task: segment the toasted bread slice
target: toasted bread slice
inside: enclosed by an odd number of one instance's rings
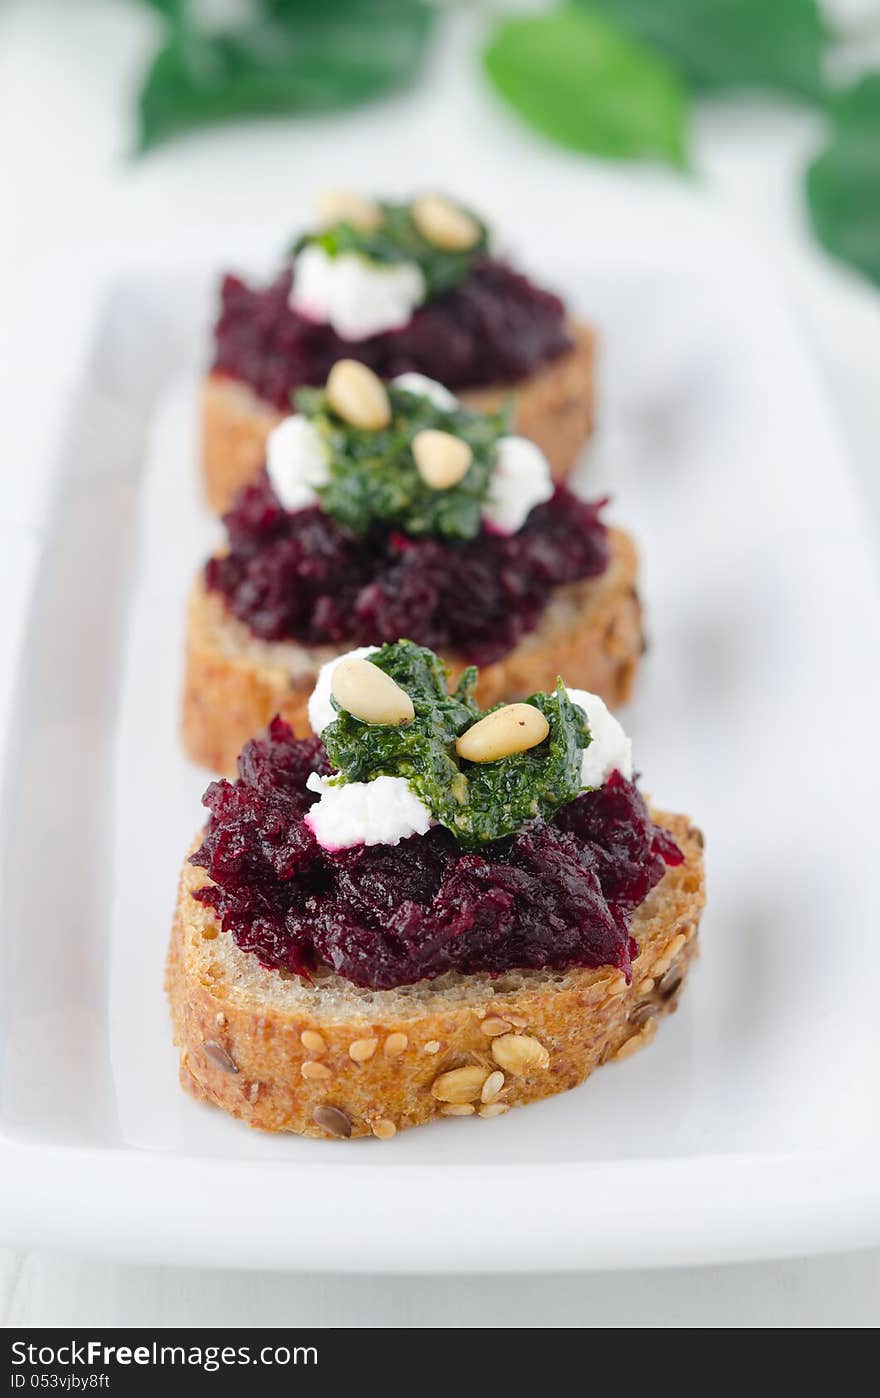
[[[207,590],[199,577],[193,589],[189,605],[182,729],[185,749],[193,760],[217,772],[231,773],[243,744],[265,727],[274,714],[280,713],[300,738],[310,733],[306,706],[321,666],[339,652],[336,647],[259,640],[230,612],[221,595]],[[500,662],[481,668],[477,696],[483,707],[540,690],[552,690],[560,673],[573,685],[600,694],[612,709],[628,699],[643,646],[640,603],[636,587],[637,555],[631,539],[621,531],[611,530],[611,563],[601,576],[556,588],[539,626],[525,636]],[[460,656],[444,656],[455,678],[465,666]]]
[[[672,833],[686,858],[682,866],[670,867],[634,917],[631,930],[639,946],[630,986],[617,970],[513,971],[500,976],[452,974],[385,992],[362,989],[328,971],[311,982],[264,968],[219,928],[214,912],[190,897],[208,875],[186,863],[182,876],[166,975],[182,1086],[196,1098],[214,1103],[254,1127],[321,1137],[393,1136],[399,1130],[447,1115],[487,1118],[578,1085],[600,1064],[628,1056],[653,1038],[659,1018],[675,1009],[683,981],[697,950],[698,925],[705,899],[701,833],[684,816],[659,813],[652,818]]]
[[[589,327],[576,322],[569,327],[573,348],[516,385],[457,392],[462,402],[482,411],[496,410],[508,396],[515,396],[515,430],[535,441],[546,455],[556,479],[566,478],[591,430],[594,408],[594,336]],[[210,508],[220,514],[230,507],[238,490],[252,478],[264,461],[266,437],[285,415],[261,399],[247,384],[219,374],[208,374],[203,385],[203,465],[206,497]]]

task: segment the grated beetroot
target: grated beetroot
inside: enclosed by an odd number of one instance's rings
[[[230,551],[206,564],[205,584],[223,595],[231,611],[259,637],[270,640],[295,639],[307,643],[383,644],[389,637],[405,636],[434,650],[455,651],[476,664],[488,664],[506,654],[524,634],[538,624],[552,590],[561,584],[601,574],[608,564],[607,529],[598,516],[604,502],[585,503],[560,486],[550,501],[535,508],[518,534],[503,536],[484,531],[471,541],[408,538],[396,531],[377,529],[360,539],[316,507],[288,514],[277,501],[265,472],[240,494],[225,520]]]
[[[479,258],[466,282],[420,307],[406,326],[356,342],[341,339],[330,326],[313,323],[288,307],[293,274],[288,268],[267,287],[256,291],[234,275],[225,276],[221,290],[221,311],[215,327],[215,356],[211,371],[246,381],[263,400],[282,410],[289,407],[294,389],[324,384],[331,367],[341,357],[356,357],[386,379],[407,371],[422,372],[454,389],[515,382],[572,347],[565,328],[565,311],[561,301],[503,263]]]
[[[548,823],[536,822],[479,853],[461,853],[452,835],[441,826],[393,846],[361,846],[333,853],[321,849],[303,818],[316,797],[304,787],[309,773],[330,771],[320,739],[295,740],[288,725],[276,717],[266,738],[248,742],[239,760],[239,780],[213,782],[203,799],[211,814],[202,845],[190,861],[206,870],[213,881],[194,895],[213,909],[241,949],[254,953],[265,966],[309,976],[323,965],[360,986],[385,989],[436,977],[446,971],[499,973],[518,968],[617,967],[629,977],[636,948],[630,933],[630,917],[670,865],[682,863],[682,854],[668,833],[652,823],[637,787],[615,772],[603,788],[577,798]]]

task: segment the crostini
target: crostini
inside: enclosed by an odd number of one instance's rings
[[[539,444],[559,480],[569,472],[589,433],[593,415],[594,339],[590,328],[569,316],[558,297],[536,286],[491,251],[488,228],[475,214],[437,195],[424,195],[401,205],[333,191],[320,199],[317,226],[298,239],[283,270],[269,286],[256,289],[231,274],[223,280],[211,367],[203,387],[203,461],[207,501],[218,514],[228,509],[239,488],[253,477],[262,463],[267,435],[288,412],[296,389],[324,383],[331,366],[342,356],[366,362],[382,379],[416,371],[449,384],[463,401],[484,411],[495,411],[509,395],[514,399],[516,430]]]
[[[236,782],[215,781],[204,796],[211,816],[183,869],[168,964],[167,985],[184,1089],[257,1128],[339,1139],[372,1135],[384,1140],[407,1128],[445,1117],[484,1120],[575,1086],[602,1063],[625,1058],[650,1041],[661,1018],[674,1010],[693,959],[705,896],[701,834],[687,817],[649,810],[634,781],[630,741],[599,697],[564,686],[483,713],[474,699],[472,671],[451,691],[444,666],[431,651],[400,641],[366,656],[338,657],[323,672],[310,706],[318,736],[298,740],[280,718],[243,749]]]
[[[308,734],[307,701],[319,670],[334,654],[403,635],[439,651],[456,676],[472,662],[481,665],[479,697],[484,706],[533,689],[551,689],[559,672],[617,707],[629,694],[643,645],[635,547],[626,534],[605,527],[601,503],[585,503],[552,479],[546,458],[534,442],[509,432],[505,413],[483,414],[464,406],[446,387],[421,375],[402,375],[386,386],[364,364],[349,359],[335,364],[324,388],[299,391],[296,413],[280,422],[268,438],[266,468],[240,494],[226,518],[227,547],[210,560],[194,585],[189,607],[183,717],[184,743],[192,759],[217,771],[230,772],[242,744],[278,712],[300,737]]]

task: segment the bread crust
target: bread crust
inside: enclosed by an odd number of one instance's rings
[[[698,946],[698,926],[705,899],[702,836],[685,816],[658,813],[653,818],[675,836],[686,862],[668,871],[633,918],[632,931],[639,948],[629,987],[621,973],[608,967],[557,972],[523,971],[497,977],[452,975],[395,991],[363,992],[334,976],[311,984],[264,969],[220,930],[212,912],[190,896],[208,877],[187,863],[182,873],[167,968],[167,985],[182,1085],[194,1098],[214,1104],[253,1127],[326,1138],[387,1137],[445,1115],[489,1117],[574,1087],[602,1063],[627,1057],[652,1039],[661,1017],[673,1011]],[[476,1084],[465,1101],[443,1101],[443,1074],[468,1067]]]
[[[231,773],[244,742],[263,730],[277,712],[290,723],[297,737],[310,734],[307,706],[320,666],[339,652],[334,646],[308,647],[295,642],[264,642],[253,636],[246,625],[231,615],[221,595],[207,591],[200,576],[191,593],[188,616],[182,726],[184,747],[192,760],[214,771]],[[613,709],[628,699],[644,644],[640,603],[636,584],[638,561],[634,543],[623,531],[610,530],[611,559],[602,576],[556,588],[539,626],[497,663],[481,668],[477,695],[483,706],[553,688],[560,673],[573,686],[600,694]],[[455,679],[465,666],[461,657],[451,653],[444,656]]]
[[[546,454],[555,478],[565,480],[589,434],[593,423],[595,397],[594,378],[595,337],[590,327],[575,321],[569,327],[573,348],[514,386],[459,391],[458,396],[463,403],[483,411],[495,410],[512,394],[515,398],[515,425],[517,432],[534,440]],[[203,468],[206,499],[211,510],[221,514],[230,507],[239,489],[252,478],[264,460],[266,437],[285,415],[262,400],[246,383],[212,372],[204,380],[202,397]]]

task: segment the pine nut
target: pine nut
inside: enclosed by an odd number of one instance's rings
[[[481,1118],[488,1119],[496,1117],[507,1113],[510,1109],[508,1104],[500,1102],[494,1102],[481,1106],[478,1113]]]
[[[381,1119],[372,1124],[372,1132],[379,1140],[388,1140],[394,1137],[397,1132],[397,1128],[394,1122],[389,1119]]]
[[[459,1104],[470,1102],[478,1098],[489,1075],[485,1068],[474,1065],[451,1070],[440,1075],[432,1084],[431,1091],[435,1099],[448,1103]]]
[[[530,1036],[509,1034],[492,1040],[491,1045],[492,1055],[501,1068],[514,1075],[524,1075],[535,1069],[545,1069],[549,1066],[550,1058],[548,1050],[536,1039]]]
[[[386,1058],[391,1058],[399,1056],[405,1051],[408,1046],[408,1037],[405,1033],[399,1032],[395,1032],[387,1036],[384,1044],[383,1051]]]
[[[360,657],[350,657],[340,661],[333,669],[331,691],[338,704],[357,719],[369,724],[398,726],[411,722],[415,716],[411,698],[392,678],[369,661]]]
[[[378,1045],[378,1039],[366,1037],[354,1041],[350,1044],[348,1052],[352,1060],[356,1062],[365,1062],[372,1058]]]
[[[338,416],[351,425],[366,430],[376,430],[386,427],[391,419],[391,410],[387,392],[381,381],[368,366],[352,359],[342,359],[334,364],[327,379],[326,390],[329,403]]]
[[[466,475],[473,458],[472,450],[468,443],[450,433],[434,429],[424,429],[416,434],[412,441],[411,448],[417,469],[423,481],[433,490],[448,489],[455,485]]]
[[[475,1111],[474,1105],[469,1104],[447,1104],[440,1107],[440,1114],[447,1117],[468,1116],[473,1115]]]
[[[513,703],[499,709],[480,720],[458,738],[455,748],[459,756],[469,761],[481,763],[493,762],[509,755],[528,750],[542,742],[549,734],[548,720],[535,706],[524,703]]]
[[[310,1053],[318,1057],[326,1053],[327,1047],[326,1043],[322,1035],[316,1031],[308,1029],[302,1032],[300,1036],[301,1042],[304,1048]]]
[[[366,231],[373,231],[381,225],[383,218],[381,207],[374,201],[347,190],[335,189],[325,189],[319,193],[316,202],[316,209],[321,227],[328,227],[341,223],[346,223],[356,228]]]
[[[419,233],[432,245],[447,251],[466,251],[474,247],[480,240],[481,230],[475,219],[464,210],[442,196],[429,194],[415,199],[411,206],[412,219]]]

